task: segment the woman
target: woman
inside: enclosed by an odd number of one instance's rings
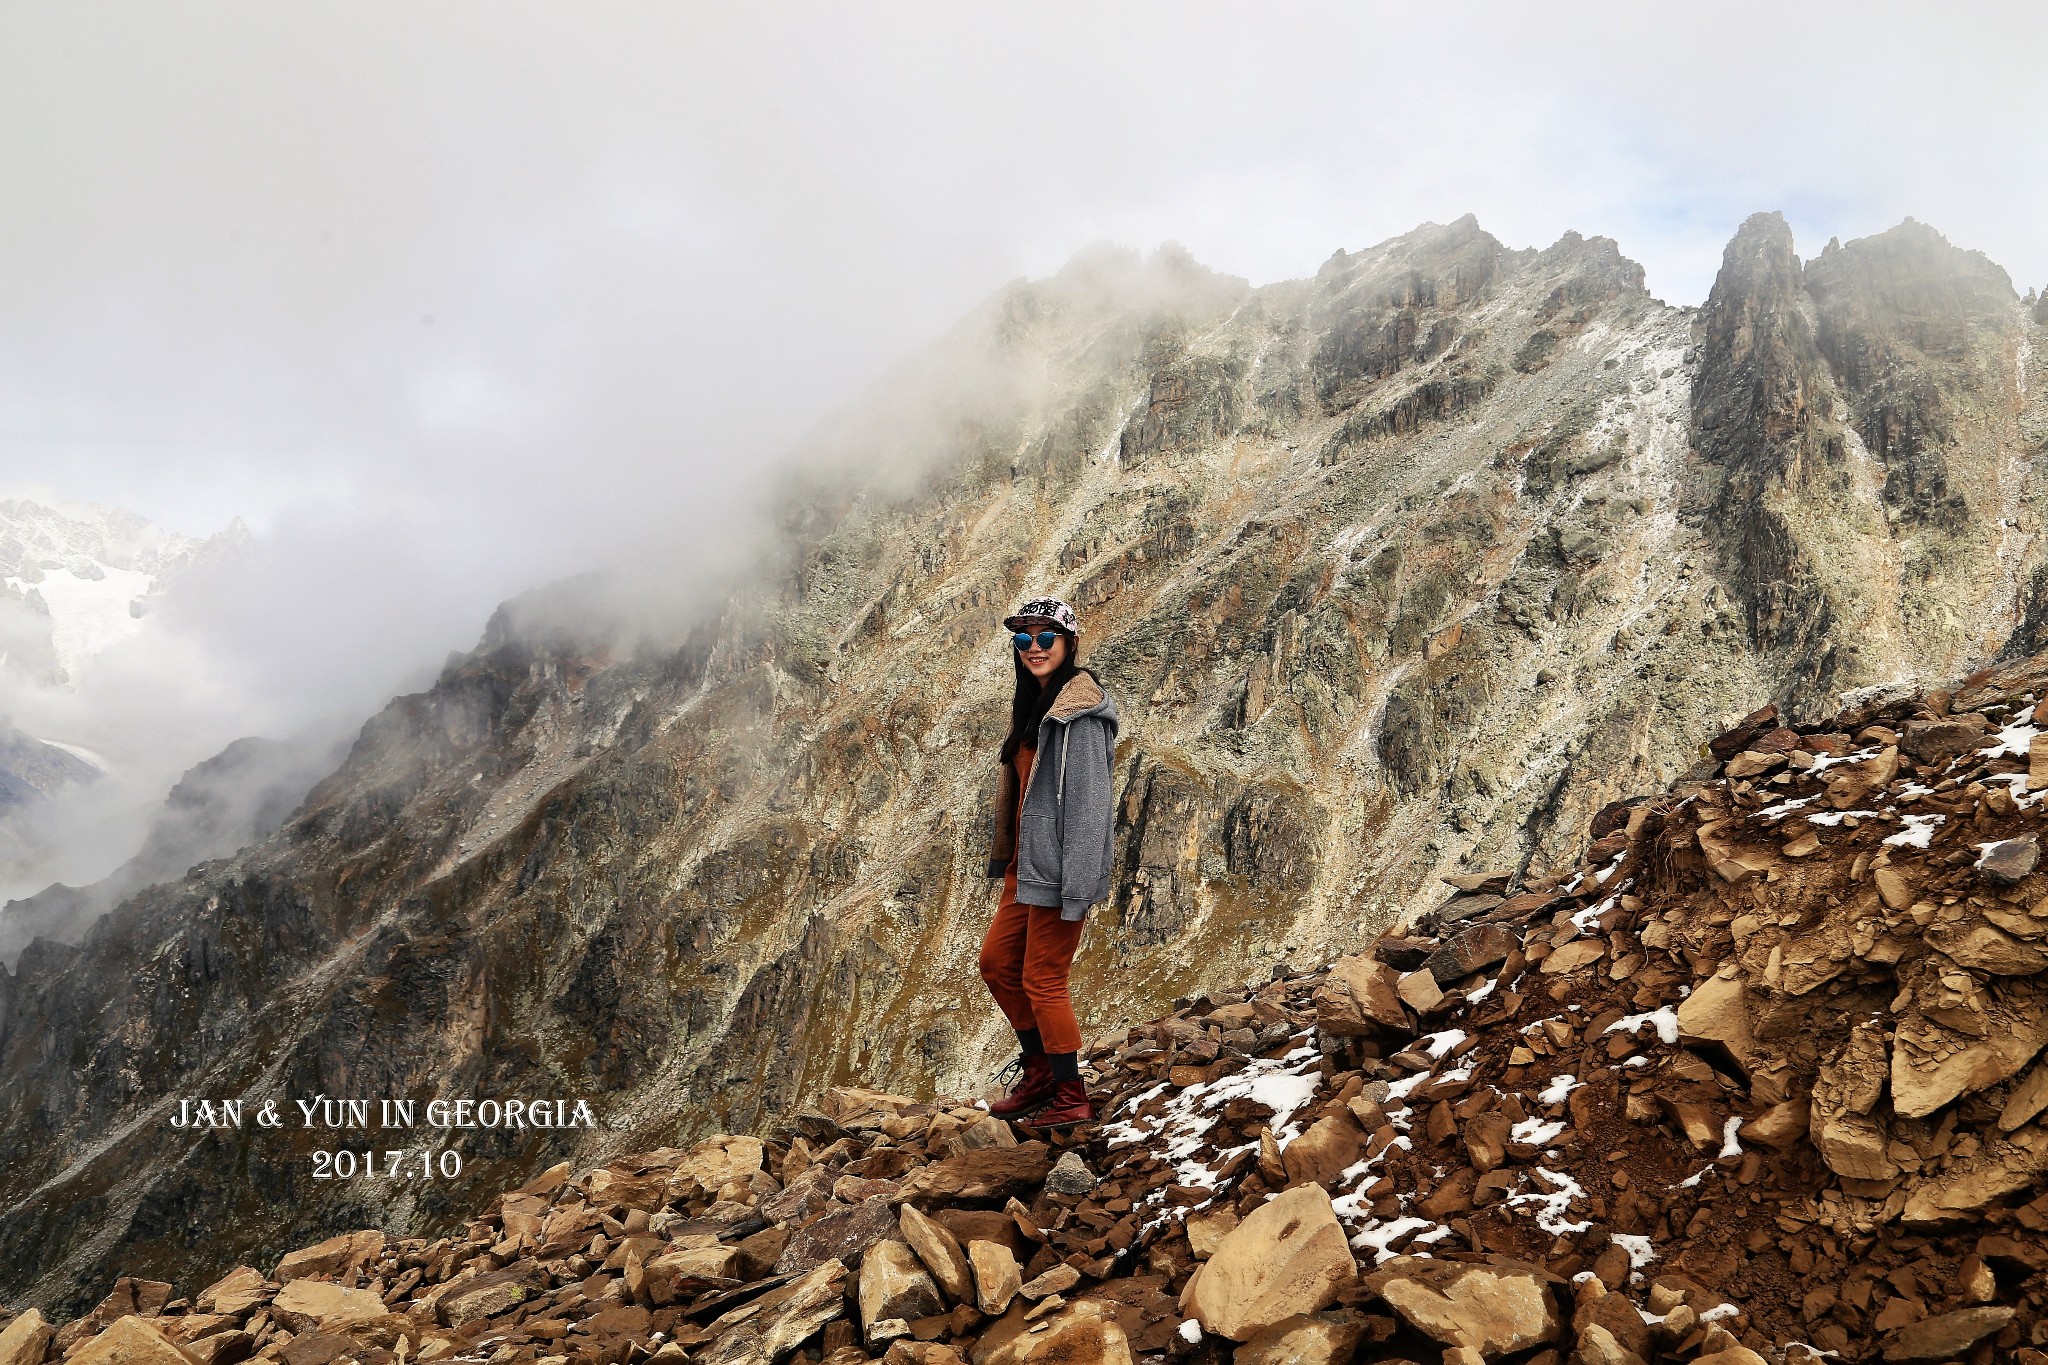
[[[1077,667],[1079,624],[1070,605],[1053,597],[1029,600],[1002,624],[1013,633],[1015,684],[1009,732],[1003,743],[988,876],[1002,878],[1002,897],[981,949],[980,974],[1020,1040],[1022,1071],[1016,1087],[989,1112],[1031,1127],[1063,1127],[1092,1120],[1093,1114],[1078,1068],[1080,1033],[1069,992],[1069,974],[1089,908],[1108,894],[1113,826],[1110,776],[1118,725],[1116,708],[1092,672]]]

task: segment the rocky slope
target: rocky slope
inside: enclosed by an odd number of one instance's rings
[[[989,903],[980,852],[1009,666],[992,622],[1027,591],[1059,591],[1084,613],[1085,650],[1123,709],[1116,895],[1098,910],[1077,973],[1089,1029],[1118,1029],[1178,998],[1356,949],[1449,872],[1500,867],[1522,887],[1574,852],[1598,811],[1679,776],[1698,740],[1770,696],[1807,718],[1831,689],[1901,677],[1953,677],[2032,629],[2042,552],[2032,458],[2048,425],[2031,358],[2043,328],[1993,267],[1912,224],[1800,264],[1780,220],[1745,223],[1703,311],[1663,306],[1612,241],[1569,236],[1544,251],[1509,251],[1467,219],[1331,258],[1314,278],[1253,289],[1177,256],[1085,255],[1055,278],[1005,289],[872,409],[848,415],[787,501],[785,540],[715,613],[650,644],[602,628],[585,584],[517,603],[427,693],[395,700],[272,839],[128,900],[77,946],[31,944],[0,996],[0,1293],[82,1309],[118,1269],[192,1279],[288,1238],[370,1224],[438,1233],[513,1173],[759,1126],[835,1084],[961,1088],[1006,1051],[972,964]],[[406,1187],[314,1182],[303,1150],[242,1129],[199,1137],[165,1126],[179,1098],[587,1096],[604,1114],[599,1129],[476,1135],[459,1182]]]
[[[969,1100],[837,1089],[771,1131],[631,1154],[571,1179],[563,1162],[502,1196],[452,1235],[432,1240],[358,1230],[227,1275],[189,1299],[173,1284],[125,1278],[90,1312],[54,1331],[32,1311],[0,1332],[0,1365],[145,1360],[167,1365],[445,1360],[960,1365],[1166,1361],[1654,1362],[2043,1360],[2048,1333],[2048,874],[2038,868],[2048,782],[2048,655],[1930,694],[1871,693],[1811,726],[1789,726],[1768,706],[1714,740],[1691,781],[1601,811],[1576,867],[1511,888],[1506,873],[1459,876],[1452,896],[1360,954],[1196,1001],[1095,1048],[1088,1060],[1106,1123],[1025,1140]]]

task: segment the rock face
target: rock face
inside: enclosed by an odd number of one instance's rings
[[[976,981],[971,949],[988,912],[984,828],[1010,668],[994,622],[1029,590],[1063,593],[1083,614],[1085,650],[1127,717],[1116,777],[1116,865],[1075,982],[1091,1032],[1266,975],[1284,943],[1305,963],[1363,951],[1359,934],[1439,895],[1437,875],[1498,868],[1499,886],[1467,896],[1465,925],[1397,964],[1391,998],[1330,1000],[1363,1039],[1449,1018],[1460,978],[1501,965],[1501,935],[1540,868],[1572,860],[1612,801],[1660,788],[1696,763],[1698,738],[1774,695],[1802,725],[1830,689],[1895,677],[1946,678],[2042,630],[2035,449],[2048,387],[2021,373],[2048,339],[1992,266],[1913,225],[1800,262],[1781,223],[1745,225],[1705,311],[1664,307],[1611,240],[1570,235],[1544,250],[1510,251],[1467,218],[1333,257],[1313,278],[1252,289],[1169,251],[1146,262],[1098,253],[989,301],[908,379],[838,426],[780,511],[784,540],[709,613],[623,621],[602,590],[572,583],[511,603],[426,692],[394,700],[269,839],[128,898],[76,946],[30,945],[0,997],[0,1296],[77,1313],[119,1269],[203,1282],[271,1248],[365,1226],[438,1238],[513,1174],[763,1126],[839,1086],[963,1089],[1011,1046]],[[312,1133],[170,1130],[161,1106],[196,1095],[588,1097],[621,1126],[466,1132],[462,1175],[444,1183],[315,1181]],[[1701,832],[1714,874],[1766,885],[1779,852]],[[1907,1065],[1970,1087],[2007,1064],[1906,1040]],[[1765,789],[1794,768],[1773,725],[1728,752]],[[1182,1052],[1189,1067],[1264,1046],[1244,1021]],[[1553,982],[1623,965],[1593,942],[1560,944]],[[2019,966],[2035,942],[1997,925],[1969,961]],[[2026,1009],[2010,987],[1985,985],[1978,1020]],[[918,1199],[983,1198],[933,1184]]]

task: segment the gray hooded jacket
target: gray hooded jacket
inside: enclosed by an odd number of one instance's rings
[[[1004,764],[997,794],[988,871],[989,878],[1003,878],[1014,856],[1018,868],[1018,903],[1060,908],[1062,920],[1079,921],[1094,903],[1109,895],[1114,823],[1111,777],[1118,724],[1115,704],[1089,674],[1082,671],[1065,683],[1039,727],[1037,751],[1021,801],[1022,817],[1018,822],[1019,797],[1014,766]]]

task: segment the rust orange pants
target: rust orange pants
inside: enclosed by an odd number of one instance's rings
[[[1078,1053],[1081,1041],[1079,1026],[1069,993],[1070,970],[1086,921],[1062,921],[1059,908],[1018,904],[1015,898],[1015,865],[1005,879],[1004,895],[982,943],[979,965],[982,978],[1012,1027],[1019,1032],[1037,1029],[1047,1054]]]

